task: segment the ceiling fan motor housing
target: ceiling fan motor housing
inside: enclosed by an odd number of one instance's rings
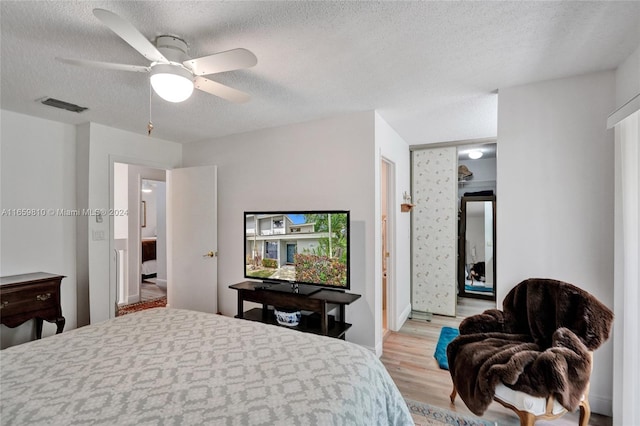
[[[168,35],[165,35],[156,37],[156,48],[171,62],[182,64],[186,60],[190,58],[187,55],[188,47],[187,43],[183,40],[177,37]]]
[[[158,62],[151,63],[151,84],[157,94],[164,99],[171,102],[181,102],[189,98],[194,88],[192,71],[184,66],[182,62],[189,58],[186,54],[188,46],[182,39],[172,36],[159,36],[156,40],[156,48],[170,63]]]

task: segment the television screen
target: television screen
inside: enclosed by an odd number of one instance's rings
[[[300,211],[244,212],[245,230],[244,234],[245,244],[245,278],[259,279],[265,282],[309,284],[346,290],[350,288],[349,271],[349,242],[350,218],[349,211]]]

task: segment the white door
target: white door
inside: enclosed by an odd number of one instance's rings
[[[167,298],[169,307],[186,309],[214,313],[218,311],[217,298],[217,166],[204,166],[167,170]]]

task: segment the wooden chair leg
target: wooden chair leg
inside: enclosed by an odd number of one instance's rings
[[[452,404],[455,404],[455,399],[457,395],[457,392],[455,386],[453,386],[453,389],[450,395],[450,400]]]
[[[580,405],[579,426],[588,426],[589,421],[591,412],[589,403],[587,398],[585,398],[581,403]]]
[[[533,414],[529,412],[523,411],[518,410],[514,408],[513,410],[517,413],[518,417],[519,417],[521,426],[534,426],[536,420],[536,416]]]

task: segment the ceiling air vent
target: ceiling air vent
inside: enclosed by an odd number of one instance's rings
[[[73,104],[56,99],[52,98],[46,98],[41,101],[42,104],[70,111],[80,113],[88,109],[87,107],[83,107]]]

